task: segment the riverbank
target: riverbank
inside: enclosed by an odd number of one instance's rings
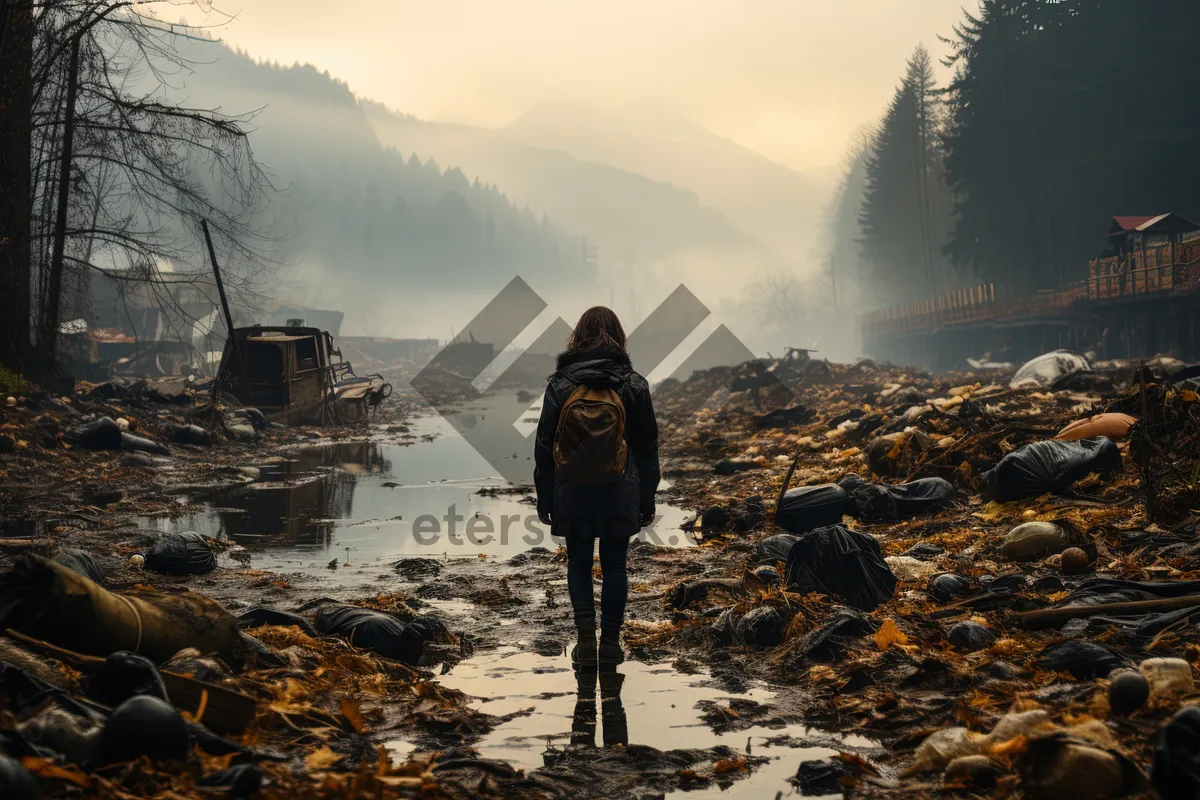
[[[500,481],[464,435],[465,421],[420,414],[404,393],[367,431],[266,431],[263,445],[190,454],[164,478],[131,471],[114,456],[21,455],[40,477],[19,478],[24,506],[38,509],[96,483],[127,494],[104,509],[59,501],[49,512],[88,515],[88,529],[22,523],[39,548],[85,547],[108,560],[117,587],[189,588],[217,599],[235,614],[258,605],[305,616],[330,599],[376,608],[404,620],[435,613],[451,634],[428,645],[416,672],[380,692],[353,680],[331,692],[305,685],[265,706],[300,700],[342,721],[324,736],[295,738],[271,772],[274,785],[334,796],[369,784],[385,794],[637,797],[686,791],[688,797],[719,796],[736,782],[739,792],[919,796],[979,780],[1016,792],[1044,780],[1052,742],[1069,740],[1141,771],[1149,765],[1151,736],[1190,696],[1157,692],[1145,706],[1119,715],[1108,706],[1109,676],[1150,656],[1191,658],[1188,615],[1178,615],[1148,636],[1124,622],[1031,630],[1020,615],[1064,605],[1098,579],[1179,585],[1196,576],[1186,553],[1189,512],[1149,521],[1139,468],[1122,436],[1113,445],[1121,466],[1024,501],[990,502],[983,475],[1003,458],[1096,411],[1134,410],[1143,390],[1126,374],[1067,387],[1010,389],[1004,373],[937,377],[887,367],[788,360],[767,374],[719,369],[655,392],[665,473],[658,524],[631,545],[628,664],[594,684],[572,671],[567,653],[573,638],[562,553],[537,525],[528,487]],[[874,540],[897,586],[873,608],[855,608],[835,591],[813,592],[792,580],[773,512],[785,479],[795,488],[847,480],[849,474],[882,484],[937,477],[953,490],[945,503],[904,519],[845,507],[836,517]],[[150,573],[128,559],[164,533],[195,529],[218,542],[218,569],[201,576],[175,578]],[[1085,554],[1082,571],[1067,570],[1060,550],[1014,560],[1005,545],[1013,526],[1049,522]],[[941,729],[962,730],[964,754],[985,758],[966,779],[946,772],[944,763],[913,769],[925,737]],[[279,651],[305,651],[295,674],[333,669],[337,639],[253,628]],[[986,740],[1008,714],[1034,712],[1021,729],[1026,743]],[[1165,408],[1188,401],[1169,381],[1153,378],[1149,395]],[[1105,648],[1084,654],[1110,668],[1083,670],[1068,658],[1072,641]],[[384,746],[390,782],[358,784],[382,762],[362,748]],[[279,672],[229,678],[231,687],[278,681]],[[351,647],[380,676],[398,666]],[[480,420],[501,411],[479,405],[462,409]],[[524,404],[505,397],[504,415]]]

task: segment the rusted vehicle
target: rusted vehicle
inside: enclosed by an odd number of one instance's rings
[[[256,326],[235,329],[226,343],[217,375],[217,386],[243,405],[258,408],[269,419],[286,424],[331,424],[352,422],[366,418],[369,411],[391,393],[392,388],[380,375],[356,376],[350,363],[343,359],[330,334],[318,328],[295,326]]]

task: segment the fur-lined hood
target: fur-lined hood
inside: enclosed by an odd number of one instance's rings
[[[612,349],[590,349],[586,350],[567,350],[558,355],[556,361],[556,370],[562,370],[575,364],[591,361],[607,360],[627,367],[632,368],[630,357],[626,352]]]

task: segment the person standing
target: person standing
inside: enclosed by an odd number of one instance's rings
[[[539,520],[551,526],[551,535],[566,539],[568,585],[578,637],[571,659],[578,665],[621,663],[624,657],[620,639],[628,590],[626,558],[629,540],[655,518],[655,492],[659,482],[658,431],[647,380],[633,369],[622,325],[613,310],[598,305],[584,312],[568,341],[567,349],[557,357],[556,371],[548,381],[535,441],[535,482]],[[598,542],[602,574],[600,639],[597,643],[591,566]]]

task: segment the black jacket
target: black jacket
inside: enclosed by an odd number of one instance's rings
[[[632,369],[628,354],[611,350],[565,351],[558,356],[556,372],[550,377],[543,403],[535,442],[535,479],[539,515],[551,514],[553,536],[635,535],[639,529],[639,517],[654,515],[655,494],[660,478],[658,454],[658,431],[647,380]],[[618,392],[626,411],[626,436],[629,454],[623,476],[611,484],[583,485],[556,479],[553,449],[561,406],[581,383],[591,386],[610,386]]]

